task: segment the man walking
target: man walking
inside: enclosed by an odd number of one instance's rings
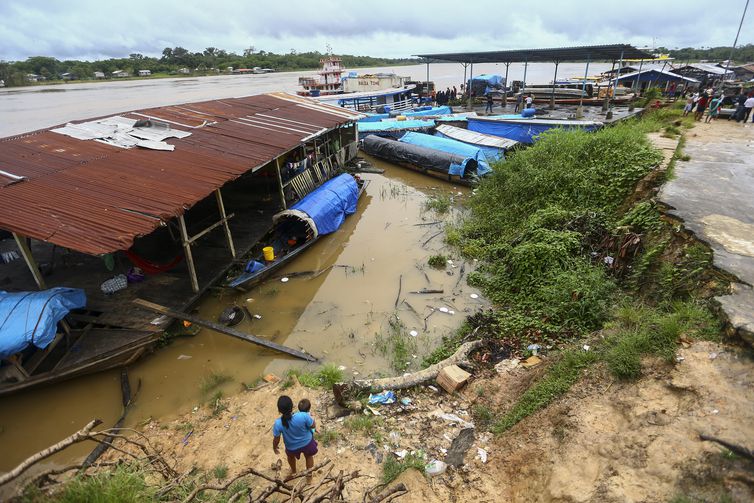
[[[492,113],[493,105],[493,100],[492,93],[488,92],[486,95],[486,105],[485,112],[488,113]]]

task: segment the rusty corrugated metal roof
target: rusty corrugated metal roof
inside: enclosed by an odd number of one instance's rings
[[[97,255],[129,248],[136,237],[148,234],[170,218],[176,217],[226,183],[255,168],[267,163],[311,137],[360,117],[358,113],[283,93],[270,94],[161,107],[120,114],[131,119],[152,118],[170,124],[172,128],[191,132],[190,137],[165,140],[176,147],[174,151],[159,151],[137,148],[125,149],[90,140],[80,140],[46,130],[0,139],[0,228],[90,254]]]

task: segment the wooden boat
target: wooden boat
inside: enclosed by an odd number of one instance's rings
[[[46,305],[38,308],[21,309],[13,310],[13,317],[7,317],[9,330],[0,334],[5,339],[19,337],[19,333],[34,327],[31,339],[34,344],[19,342],[17,349],[6,352],[0,365],[0,396],[89,374],[128,365],[152,349],[162,333],[160,327],[155,327],[151,330],[139,330],[109,327],[96,323],[96,317],[86,315],[79,311],[69,312],[65,308],[66,322],[61,322],[62,315],[50,321],[43,316],[46,309],[55,309]],[[41,345],[37,332],[37,320],[41,320],[40,330],[49,330],[48,339]],[[28,295],[43,295],[54,290],[24,294]],[[18,330],[13,323],[26,329]]]
[[[292,261],[318,240],[321,236],[334,232],[340,227],[347,216],[355,212],[357,203],[364,191],[368,182],[353,174],[342,174],[329,180],[288,209],[278,213],[273,218],[273,226],[250,251],[243,259],[243,269],[235,268],[230,270],[224,285],[234,288],[248,288],[261,282]]]
[[[479,132],[484,134],[506,138],[526,144],[532,144],[541,133],[554,128],[581,129],[588,131],[593,131],[602,127],[603,123],[595,121],[542,118],[523,118],[519,115],[508,115],[510,116],[469,117],[467,121],[469,131]]]

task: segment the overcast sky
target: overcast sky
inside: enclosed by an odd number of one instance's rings
[[[644,47],[730,46],[733,42],[745,0],[698,1],[654,0],[548,0],[542,1],[474,0],[454,1],[370,0],[201,0],[0,0],[0,60],[21,60],[33,55],[48,55],[63,59],[95,59],[126,56],[133,52],[158,57],[165,47],[181,46],[195,52],[211,46],[240,53],[250,46],[271,52],[325,50],[328,43],[334,53],[394,57],[404,57],[420,53],[529,48],[608,43],[628,43]],[[753,6],[744,24],[739,44],[753,43],[754,39],[754,11]]]

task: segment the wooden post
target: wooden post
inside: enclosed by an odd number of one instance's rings
[[[557,75],[559,63],[559,61],[555,61],[555,70],[553,82],[553,86],[552,90],[550,103],[549,107],[551,110],[555,108],[555,94]]]
[[[509,67],[511,63],[510,62],[506,62],[505,64],[506,68],[505,78],[505,82],[503,91],[504,91],[503,95],[502,106],[505,108],[507,105],[507,97],[508,81]]]
[[[183,246],[189,270],[192,288],[195,293],[199,291],[199,285],[191,249],[191,244],[187,233],[184,215],[179,215],[179,224]]]
[[[34,259],[25,237],[14,232],[13,235],[19,249],[39,289],[44,291],[47,287],[46,284],[38,267]]]
[[[585,92],[585,88],[587,80],[590,62],[591,57],[590,53],[587,58],[587,61],[585,69],[584,79],[582,83],[582,86],[579,103],[576,113],[576,117],[579,118],[583,117],[583,99]]]
[[[217,188],[215,192],[219,211],[221,216],[229,250],[230,250],[232,258],[236,258],[236,253],[228,221],[220,188]]]
[[[275,161],[277,176],[279,184],[280,197],[283,210],[287,209],[286,199],[285,197],[283,184],[282,180],[280,163],[280,159],[278,156]],[[316,158],[316,144],[315,146],[315,160]]]
[[[473,79],[473,61],[468,64],[470,64],[469,79],[467,83],[468,100],[467,109],[469,111],[473,109],[473,106],[471,90],[471,83]]]

